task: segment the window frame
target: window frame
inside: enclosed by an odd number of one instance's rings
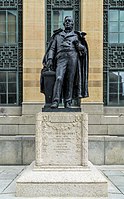
[[[104,11],[103,16],[103,29],[104,27],[103,35],[103,98],[104,106],[124,106],[123,97],[123,90],[121,84],[120,85],[120,89],[122,90],[119,90],[119,86],[118,84],[118,101],[119,102],[115,103],[114,98],[110,98],[114,101],[110,101],[109,95],[110,91],[112,94],[112,89],[114,88],[116,92],[116,88],[112,85],[111,87],[111,83],[109,77],[109,76],[111,72],[118,72],[118,79],[119,77],[119,72],[124,72],[124,61],[123,56],[124,42],[119,43],[120,41],[118,43],[114,43],[110,42],[109,37],[110,37],[109,32],[110,31],[109,27],[109,23],[110,19],[109,18],[110,10],[118,10],[119,14],[122,11],[124,11],[124,2],[122,1],[107,0],[103,0]],[[121,95],[119,95],[119,93],[122,93],[122,97],[121,99]],[[123,21],[123,16],[122,19]],[[121,22],[120,20],[119,23]],[[115,30],[117,29],[112,29]],[[119,82],[117,83],[119,84]],[[109,87],[110,85],[110,89]],[[119,100],[120,97],[120,101]],[[123,83],[122,84],[123,86]]]
[[[0,45],[16,45],[18,42],[18,15],[17,10],[8,10],[10,9],[2,10],[0,8],[0,14],[1,12],[5,13],[5,42],[3,43],[0,42]],[[11,43],[11,41],[10,43],[8,37],[9,39],[8,25],[9,25],[8,21],[8,17],[9,13],[13,14],[16,18],[15,23],[15,30],[16,28],[15,35],[15,42]]]
[[[58,8],[53,8],[51,12],[51,16],[52,14],[51,19],[51,35],[52,35],[54,30],[57,30],[52,27],[54,27],[54,23],[52,23],[54,18],[54,16],[53,12],[56,11],[62,11],[62,17],[64,21],[64,11],[72,11],[72,16],[74,19],[74,12],[72,8],[62,8],[56,9]],[[63,24],[63,20],[61,26],[57,27],[59,28],[57,29],[62,28]],[[74,25],[75,25],[75,24],[74,23]],[[75,27],[74,26],[74,28],[75,28]]]
[[[19,95],[18,86],[18,71],[13,70],[9,71],[11,70],[4,70],[0,71],[0,72],[4,72],[5,74],[5,82],[0,81],[0,85],[1,83],[5,83],[6,92],[4,93],[0,92],[0,94],[2,94],[3,96],[3,93],[6,97],[5,103],[0,103],[2,105],[18,105],[19,104],[18,93]],[[14,92],[9,92],[9,84],[11,83],[15,83],[16,87],[15,86],[16,90],[14,94]],[[15,78],[16,76],[15,81],[16,82],[13,82],[9,81],[9,73],[10,73],[13,72],[15,73]],[[9,100],[9,95],[15,95],[16,97],[15,103],[10,103]]]
[[[46,8],[46,14],[47,12],[46,17],[46,28],[45,26],[46,32],[46,39],[45,37],[46,43],[46,47],[47,45],[52,34],[53,34],[52,29],[52,10],[57,9],[57,10],[61,9],[62,11],[62,9],[66,10],[68,9],[73,11],[74,21],[75,30],[77,31],[79,30],[81,26],[80,24],[81,10],[80,11],[81,0],[75,0],[71,1],[71,0],[66,1],[54,0],[46,0],[45,6]]]
[[[14,53],[16,53],[17,58],[12,59],[15,61],[14,59],[18,59],[19,56],[18,51],[18,33],[19,35],[18,28],[18,11],[14,9],[5,9],[1,10],[0,8],[0,13],[4,13],[5,15],[5,42],[0,42],[0,46],[3,51],[0,52],[3,53],[4,53],[4,50],[7,53],[8,58],[9,56],[8,54],[9,52]],[[4,66],[4,65],[0,67],[0,73],[4,72],[6,77],[5,88],[5,93],[2,93],[0,90],[0,96],[2,97],[1,95],[5,94],[5,103],[1,103],[0,101],[0,105],[5,106],[18,106],[20,102],[19,101],[19,69],[18,60],[15,65],[16,66],[11,65]],[[9,42],[9,30],[8,32],[9,24],[9,14],[13,14],[15,17],[14,26],[15,24],[15,32],[12,32],[10,35],[12,34],[15,35],[15,42]],[[10,92],[9,89],[9,83],[10,85],[9,78],[9,73],[12,73],[10,72],[14,72],[16,76],[16,81],[12,83],[16,84],[15,85],[15,92]],[[12,103],[8,101],[10,101],[11,100],[10,95],[15,95],[15,102],[13,101]],[[11,59],[13,54],[11,54],[10,57]],[[12,61],[13,65],[15,62]],[[11,52],[11,49],[13,49],[13,51]],[[1,79],[0,82],[1,83],[2,83]],[[6,65],[6,63],[5,61],[5,65]],[[15,54],[14,55],[15,57]],[[2,55],[1,56],[2,58]],[[6,58],[5,60],[6,61]]]
[[[109,44],[120,44],[124,43],[124,42],[120,42],[120,34],[123,33],[124,35],[124,32],[121,32],[120,29],[120,23],[123,22],[124,22],[124,19],[122,22],[120,19],[120,12],[123,11],[124,13],[124,9],[120,9],[114,8],[116,9],[109,9],[108,14],[108,40]],[[111,22],[117,22],[118,24],[118,31],[116,32],[110,32],[110,26]],[[110,18],[110,12],[113,11],[117,11],[118,15],[118,21],[111,21]],[[117,35],[118,42],[110,42],[110,38],[111,38],[110,34],[114,33],[112,34],[116,33]]]
[[[107,96],[107,105],[114,106],[115,105],[120,106],[121,105],[120,100],[121,102],[120,96],[122,93],[120,91],[121,87],[121,83],[122,83],[122,86],[123,88],[124,80],[121,82],[119,81],[119,75],[121,77],[123,77],[119,74],[123,72],[124,74],[124,70],[110,70],[107,75],[108,76],[107,79],[108,80],[107,85],[107,91],[108,89]],[[111,82],[110,79],[110,73],[114,73],[115,71],[117,74],[117,81],[113,82],[115,81]],[[117,96],[117,103],[112,102],[114,103],[112,103],[110,100],[110,95],[113,95],[111,94],[116,94]],[[112,85],[116,84],[117,86],[117,92],[110,92],[110,84],[114,84]],[[124,90],[122,91],[123,93]]]

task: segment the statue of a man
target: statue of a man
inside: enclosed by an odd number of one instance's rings
[[[63,23],[64,27],[64,31],[63,29],[59,29],[55,31],[49,43],[43,62],[44,67],[43,71],[52,70],[50,71],[55,71],[56,76],[54,86],[52,100],[51,108],[58,108],[60,101],[62,95],[63,97],[64,103],[64,107],[67,108],[71,108],[72,100],[72,99],[77,98],[81,98],[88,97],[88,49],[87,44],[84,37],[87,33],[77,31],[73,31],[74,22],[71,16],[66,16]],[[41,93],[42,91],[44,86],[43,85],[43,81],[41,81]]]

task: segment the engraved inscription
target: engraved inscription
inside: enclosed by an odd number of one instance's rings
[[[76,117],[70,117],[71,119],[73,118],[73,121],[68,123],[63,123],[63,120],[59,120],[59,124],[57,121],[51,122],[51,120],[45,118],[43,121],[42,126],[42,156],[43,164],[46,165],[81,165],[81,124],[79,121],[80,119]],[[64,120],[66,120],[67,116]]]

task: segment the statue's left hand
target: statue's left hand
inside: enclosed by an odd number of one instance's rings
[[[48,59],[47,64],[47,68],[51,70],[52,66],[53,68],[53,63],[52,59]]]
[[[83,45],[77,40],[75,40],[74,43],[75,46],[78,51],[82,53],[86,53],[86,49],[84,45]]]
[[[79,43],[78,47],[77,47],[79,52],[80,50],[81,52],[82,53],[86,54],[86,50],[87,51],[85,46]]]

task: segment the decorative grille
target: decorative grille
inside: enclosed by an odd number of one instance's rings
[[[18,4],[18,0],[0,0],[0,8],[6,8],[4,9],[9,8],[17,8]]]
[[[124,45],[122,46],[123,45],[117,46],[118,45],[109,47],[108,51],[109,55],[109,63],[108,63],[110,68],[115,68],[113,69],[117,68],[116,69],[120,68],[119,69],[121,68],[124,69]]]
[[[6,70],[11,71],[9,70],[14,70],[18,72],[18,84],[19,104],[21,104],[22,100],[22,65],[23,55],[22,51],[23,47],[22,40],[22,13],[23,5],[22,7],[23,0],[0,0],[0,10],[4,10],[4,11],[8,10],[12,10],[17,11],[18,21],[18,42],[15,44],[0,44],[0,70]]]
[[[47,0],[46,8],[47,10],[47,28],[46,26],[47,30],[47,42],[51,35],[51,15],[52,9],[72,9],[74,13],[75,29],[75,30],[79,30],[80,28],[80,11],[79,13],[80,5],[80,0]]]
[[[122,0],[109,0],[110,6],[111,7],[118,7],[116,8],[124,6],[124,1]]]
[[[18,66],[18,59],[17,61],[18,53],[18,46],[2,46],[4,47],[0,47],[0,61],[1,59],[0,64],[0,68],[6,69],[5,68],[9,69],[7,68],[11,69],[14,68]]]
[[[107,80],[108,82],[107,78],[109,73],[109,71],[118,70],[124,70],[124,45],[123,43],[117,44],[119,43],[115,43],[113,44],[109,43],[108,38],[108,21],[109,21],[108,17],[108,13],[110,9],[124,9],[124,0],[104,0],[104,15],[103,13],[104,28],[103,39],[104,43],[103,54],[103,58],[104,76],[104,103],[107,104]]]

